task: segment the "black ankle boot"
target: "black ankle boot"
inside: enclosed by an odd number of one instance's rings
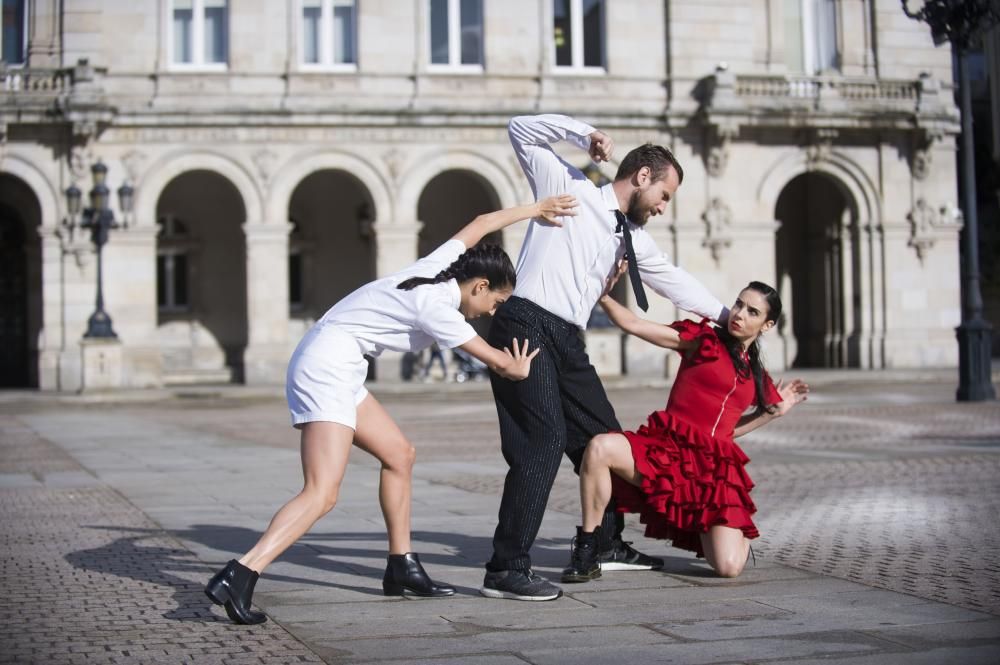
[[[569,565],[563,570],[561,579],[562,583],[578,583],[587,582],[601,577],[601,569],[598,559],[597,545],[600,538],[600,527],[595,528],[594,533],[585,533],[582,527],[577,527],[577,534],[571,544],[571,559]]]
[[[417,596],[436,597],[451,596],[456,592],[453,587],[431,580],[424,570],[416,553],[411,552],[399,555],[390,554],[383,580],[383,586],[384,594],[388,596],[394,595],[403,596],[407,591]]]
[[[216,574],[205,587],[205,593],[215,604],[224,605],[227,615],[236,623],[250,625],[264,623],[268,618],[262,613],[250,610],[254,587],[259,577],[258,573],[244,566],[234,559],[229,562],[226,567]]]

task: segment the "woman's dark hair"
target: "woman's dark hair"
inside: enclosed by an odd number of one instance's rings
[[[491,243],[480,243],[462,253],[453,263],[433,277],[413,277],[405,280],[397,285],[398,289],[409,290],[422,285],[439,283],[454,279],[460,282],[475,278],[486,278],[492,291],[514,287],[516,283],[516,274],[513,264],[504,250],[499,245]]]
[[[684,172],[675,156],[668,148],[658,145],[647,143],[631,150],[623,159],[616,173],[615,180],[621,180],[631,176],[643,167],[650,167],[650,180],[655,183],[665,177],[668,169],[672,168],[677,172],[679,184],[683,182]]]
[[[748,378],[752,377],[754,381],[757,407],[756,414],[764,412],[773,412],[775,406],[765,404],[764,381],[764,373],[758,336],[747,350],[748,363],[744,360],[742,343],[731,335],[726,327],[718,326],[716,330],[718,336],[728,351],[738,375]],[[744,290],[753,290],[764,296],[768,306],[768,310],[765,316],[765,321],[777,321],[781,314],[782,304],[779,296],[775,289],[765,283],[757,281],[751,281]]]

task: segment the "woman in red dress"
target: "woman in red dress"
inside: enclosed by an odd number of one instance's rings
[[[599,435],[590,441],[579,472],[584,525],[577,530],[570,566],[563,572],[562,582],[584,582],[601,576],[594,549],[594,532],[601,523],[603,512],[613,492],[619,511],[638,513],[649,537],[673,540],[673,545],[704,557],[719,576],[734,577],[741,573],[748,557],[750,540],[760,535],[750,516],[757,510],[748,494],[754,485],[744,468],[749,459],[733,439],[785,414],[796,404],[805,400],[809,387],[798,379],[776,387],[761,364],[758,337],[772,328],[781,313],[781,301],[772,287],[753,281],[737,296],[725,327],[685,320],[666,325],[644,320],[606,296],[600,300],[612,321],[626,332],[663,347],[680,351],[684,356],[665,409],[653,413],[637,431]]]

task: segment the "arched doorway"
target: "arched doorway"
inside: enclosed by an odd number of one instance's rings
[[[41,246],[37,231],[41,221],[40,206],[36,196],[24,182],[10,175],[0,174],[0,387],[38,387],[38,341],[42,323],[41,304]]]
[[[289,201],[288,217],[293,226],[289,240],[289,300],[291,321],[301,321],[302,330],[292,331],[293,337],[322,315],[329,307],[352,291],[375,278],[375,241],[373,225],[376,213],[371,196],[362,183],[346,171],[327,169],[312,173],[298,184]]]
[[[247,344],[246,242],[242,226],[246,218],[245,206],[237,189],[224,177],[212,171],[196,170],[177,175],[163,190],[157,203],[157,279],[158,335],[163,357],[165,383],[183,383],[243,381],[243,353]]]
[[[861,301],[858,285],[859,261],[857,224],[849,196],[834,178],[818,173],[805,173],[791,180],[782,191],[777,201],[775,215],[780,224],[776,237],[776,254],[778,285],[785,307],[778,329],[786,348],[785,366],[804,367],[858,367],[860,360],[858,344]]]
[[[473,171],[455,169],[442,172],[429,181],[420,195],[417,212],[418,218],[423,225],[418,237],[418,256],[425,256],[449,239],[456,232],[478,215],[495,210],[499,207],[499,199],[495,190],[480,176]],[[486,237],[483,241],[502,244],[502,231]]]

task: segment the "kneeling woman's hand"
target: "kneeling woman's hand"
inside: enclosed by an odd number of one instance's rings
[[[783,400],[776,405],[777,410],[774,415],[779,416],[784,415],[796,405],[807,400],[809,390],[809,386],[799,379],[793,379],[785,385],[783,381],[779,381],[776,387]]]

